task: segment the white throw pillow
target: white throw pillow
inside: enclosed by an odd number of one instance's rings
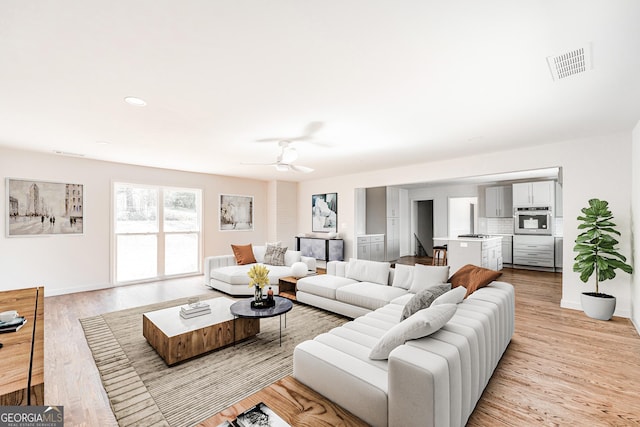
[[[443,294],[438,297],[432,302],[431,306],[434,306],[444,304],[458,304],[463,301],[466,294],[466,289],[462,286],[458,286]]]
[[[409,265],[397,264],[395,266],[393,279],[392,286],[397,287],[404,289],[409,290],[412,284],[413,280],[413,273],[414,267]]]
[[[291,266],[295,263],[301,261],[301,253],[302,252],[298,251],[289,250],[285,252],[284,262],[286,266]]]
[[[266,246],[252,246],[253,251],[256,262],[261,263],[265,262],[264,261],[264,257],[266,250]]]
[[[346,277],[357,281],[370,282],[383,285],[388,285],[390,262],[383,262],[355,259],[351,257],[346,273]]]
[[[408,292],[417,293],[430,287],[444,283],[446,283],[449,277],[449,266],[431,266],[419,264],[416,264],[414,268],[412,284]]]
[[[429,335],[437,331],[451,319],[457,310],[456,304],[442,304],[437,306],[433,306],[419,311],[390,329],[382,336],[378,342],[370,352],[369,358],[375,360],[381,360],[388,359],[389,355],[393,349],[403,344],[408,340],[421,338]]]

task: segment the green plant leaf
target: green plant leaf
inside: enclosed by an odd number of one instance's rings
[[[576,217],[580,223],[577,228],[581,231],[576,238],[573,251],[577,253],[574,259],[573,271],[579,273],[581,281],[586,283],[597,269],[595,288],[597,293],[600,281],[616,278],[616,270],[619,269],[627,273],[631,274],[633,270],[631,266],[625,263],[626,258],[616,250],[616,246],[619,242],[613,236],[621,236],[620,232],[615,229],[616,225],[613,221],[613,216],[608,206],[608,202],[595,198],[588,200],[588,207],[581,209],[582,215]]]
[[[613,259],[609,261],[609,264],[614,267],[620,269],[629,274],[633,274],[633,267],[621,261]]]

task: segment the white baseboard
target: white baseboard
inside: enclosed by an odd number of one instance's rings
[[[98,284],[88,285],[70,288],[54,289],[49,288],[45,286],[45,295],[46,297],[63,295],[81,292],[91,291],[104,289],[116,287],[110,283],[106,283],[104,284]]]
[[[582,307],[580,301],[569,301],[561,298],[561,302],[560,307],[565,308],[572,309],[582,311]],[[623,310],[618,307],[617,306],[613,316],[628,318],[631,318],[631,314],[630,310]],[[636,329],[638,329],[637,327],[636,325]],[[640,334],[640,328],[639,331]]]
[[[639,336],[640,336],[640,324],[639,324],[632,318],[631,317],[631,321],[635,328]]]

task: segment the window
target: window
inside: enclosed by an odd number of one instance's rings
[[[201,240],[201,199],[202,191],[198,189],[185,189],[167,188],[120,183],[115,183],[114,188],[114,201],[115,283],[120,283],[155,279],[173,276],[199,273]]]

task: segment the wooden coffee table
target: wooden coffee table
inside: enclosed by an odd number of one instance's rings
[[[180,306],[172,307],[143,314],[143,335],[152,346],[168,365],[172,365],[234,343],[257,334],[260,330],[259,319],[251,318],[235,319],[230,310],[230,306],[236,301],[223,297],[203,301],[210,305],[212,313],[196,317],[185,319],[180,316]]]

